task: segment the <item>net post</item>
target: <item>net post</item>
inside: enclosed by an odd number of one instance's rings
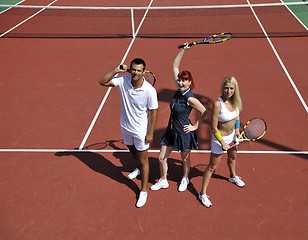
[[[135,34],[136,36],[135,32],[134,19],[133,7],[132,9],[131,7],[131,17],[132,31],[132,36],[134,40],[135,38]]]

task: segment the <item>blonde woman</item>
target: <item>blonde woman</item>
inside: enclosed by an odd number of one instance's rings
[[[202,189],[199,195],[199,198],[203,205],[209,208],[212,204],[208,198],[206,191],[212,175],[216,170],[221,160],[222,155],[224,151],[227,151],[227,163],[230,174],[229,181],[240,187],[244,187],[246,185],[237,174],[235,169],[236,163],[237,145],[230,148],[229,143],[240,137],[239,126],[240,128],[240,119],[239,114],[242,109],[242,102],[240,96],[237,80],[232,76],[227,76],[222,80],[221,87],[221,96],[214,101],[212,109],[211,121],[212,137],[210,161],[203,176]]]

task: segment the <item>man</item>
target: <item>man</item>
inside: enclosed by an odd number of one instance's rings
[[[139,174],[140,169],[141,185],[141,191],[135,207],[141,207],[146,203],[147,197],[147,189],[149,173],[148,150],[149,144],[153,139],[154,130],[157,120],[157,112],[158,106],[157,93],[154,87],[145,80],[143,76],[145,71],[146,64],[143,59],[137,58],[130,63],[130,75],[116,76],[119,73],[123,73],[127,71],[127,65],[121,65],[107,73],[98,81],[102,86],[113,87],[119,87],[121,99],[121,118],[120,122],[123,141],[126,145],[134,158],[137,164],[138,169],[133,172],[134,177],[128,177],[131,179]],[[151,113],[149,122],[149,112]]]

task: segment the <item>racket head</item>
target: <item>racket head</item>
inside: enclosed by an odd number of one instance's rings
[[[209,37],[207,37],[201,40],[196,42],[192,42],[187,45],[189,46],[191,46],[201,44],[210,44],[221,43],[231,39],[233,36],[233,34],[228,32],[224,32],[224,33],[215,34]],[[178,45],[178,47],[179,49],[185,47],[186,45]]]
[[[198,44],[211,44],[224,42],[231,39],[233,37],[232,33],[219,33],[221,34],[216,34],[206,38],[195,43]]]
[[[244,129],[241,135],[242,135],[244,139],[248,139],[251,141],[255,141],[262,138],[265,134],[267,130],[267,125],[264,119],[263,119],[259,117],[255,117],[248,121],[244,127]]]
[[[145,70],[144,75],[143,74],[144,79],[148,82],[153,86],[155,86],[156,81],[156,77],[154,73],[148,70]]]

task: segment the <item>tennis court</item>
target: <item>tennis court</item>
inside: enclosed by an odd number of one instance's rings
[[[1,105],[0,178],[0,238],[9,240],[40,239],[221,239],[255,240],[260,239],[306,239],[308,235],[308,192],[307,188],[308,166],[308,142],[306,138],[308,127],[308,84],[306,79],[308,56],[307,4],[303,1],[296,5],[284,6],[277,0],[196,0],[192,1],[176,0],[119,1],[93,0],[32,0],[18,1],[0,0],[0,5],[14,4],[41,7],[2,7],[0,17],[0,92]],[[158,153],[161,139],[169,118],[169,102],[174,92],[171,65],[178,51],[177,45],[224,31],[233,32],[234,38],[224,43],[193,47],[185,53],[180,67],[192,71],[197,86],[193,92],[209,111],[213,102],[220,94],[219,89],[222,77],[233,74],[238,80],[243,101],[242,124],[253,117],[262,117],[267,121],[268,131],[260,141],[240,144],[237,159],[237,171],[247,185],[242,190],[229,183],[225,155],[207,190],[213,205],[209,210],[198,201],[204,171],[209,161],[211,134],[209,114],[198,129],[199,149],[192,152],[192,165],[188,190],[182,193],[177,191],[177,185],[183,175],[179,152],[172,153],[169,160],[169,188],[155,192],[150,191],[146,205],[138,210],[135,205],[140,186],[140,179],[129,180],[125,177],[135,168],[135,164],[121,138],[120,122],[120,99],[118,90],[101,87],[98,83],[100,77],[123,62],[127,64],[135,57],[142,57],[157,78],[156,88],[159,101],[158,121],[153,142],[149,152],[150,169],[149,188],[159,177]],[[289,9],[296,11],[296,17]],[[231,8],[224,5],[236,5]]]

